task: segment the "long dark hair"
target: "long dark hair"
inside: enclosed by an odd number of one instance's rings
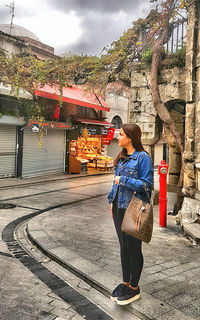
[[[132,124],[123,124],[121,128],[125,133],[131,140],[133,146],[136,151],[145,151],[141,141],[141,130],[139,126],[135,124],[131,123]],[[126,158],[127,154],[127,151],[124,147],[120,152],[115,160],[114,164],[115,164],[116,166],[120,159],[122,159]]]

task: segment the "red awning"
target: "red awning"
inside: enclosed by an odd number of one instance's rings
[[[84,90],[74,86],[72,87],[64,87],[63,90],[63,98],[62,96],[63,102],[65,102],[75,104],[81,106],[97,109],[105,111],[110,111],[110,109],[106,103],[100,96],[96,97],[94,93],[84,91]],[[59,95],[60,95],[58,87],[52,87],[48,85],[45,85],[44,87],[36,89],[35,91],[35,95],[38,96],[60,101],[59,100]]]
[[[74,118],[75,121],[82,123],[95,125],[99,125],[107,127],[112,127],[115,126],[111,123],[106,121],[95,120],[91,119],[78,118]]]

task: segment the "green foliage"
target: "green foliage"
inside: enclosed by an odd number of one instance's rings
[[[184,46],[183,48],[178,50],[176,53],[168,54],[167,57],[169,60],[169,66],[172,67],[178,67],[183,68],[185,67],[186,57],[186,51]]]
[[[161,60],[166,59],[167,61],[167,65],[169,68],[178,67],[183,68],[185,67],[185,63],[186,57],[185,47],[183,47],[176,52],[174,53],[169,53],[166,51],[164,51]],[[141,61],[149,65],[151,64],[152,60],[152,48],[150,48],[143,52],[142,56]]]
[[[41,116],[41,109],[40,109],[38,104],[34,103],[34,101],[28,100],[22,100],[20,104],[19,103],[18,111],[20,115],[21,116],[28,119],[33,118],[37,118],[40,114]]]
[[[150,48],[148,49],[142,53],[141,61],[147,64],[151,64],[152,60],[152,48]]]

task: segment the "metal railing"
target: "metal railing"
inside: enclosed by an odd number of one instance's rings
[[[187,24],[187,20],[188,19],[184,18],[180,20],[179,20],[175,23],[171,32],[171,36],[168,42],[166,43],[165,48],[168,53],[175,53],[177,52],[185,46]]]

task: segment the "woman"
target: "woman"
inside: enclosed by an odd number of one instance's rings
[[[147,193],[145,190],[145,184],[148,189],[149,197],[151,197],[152,184],[153,180],[153,172],[152,161],[149,155],[144,150],[141,140],[141,131],[139,126],[135,124],[123,124],[118,137],[118,144],[122,149],[115,161],[115,176],[112,189],[108,197],[108,199],[117,234],[119,239],[121,255],[121,261],[123,278],[123,282],[116,287],[110,296],[111,300],[115,301],[120,305],[126,305],[140,298],[140,290],[138,284],[143,266],[143,257],[141,249],[141,241],[121,231],[121,226],[124,214],[133,194],[147,203],[148,199]]]

